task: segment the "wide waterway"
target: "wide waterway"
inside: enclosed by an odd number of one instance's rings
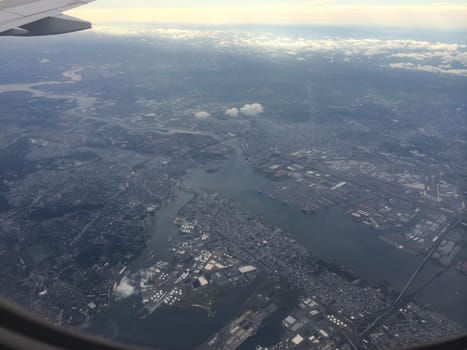
[[[240,151],[236,149],[234,155],[220,165],[217,172],[207,172],[202,169],[196,169],[186,181],[185,185],[198,190],[215,191],[226,197],[231,198],[236,204],[253,214],[263,217],[265,223],[279,227],[291,233],[295,239],[308,248],[318,257],[331,260],[349,267],[362,277],[372,281],[386,281],[394,290],[401,290],[423,259],[399,250],[385,243],[379,238],[380,232],[354,220],[348,215],[340,211],[331,209],[321,210],[312,214],[305,214],[300,210],[258,194],[258,190],[268,181],[252,169],[243,161]],[[454,271],[446,271],[419,292],[415,299],[418,303],[435,305],[442,312],[453,319],[467,326],[467,278]],[[414,291],[440,273],[443,269],[432,263],[428,263],[409,291]]]
[[[258,190],[263,187],[267,180],[255,172],[244,162],[237,148],[233,155],[227,160],[216,165],[217,171],[207,171],[203,169],[197,169],[191,172],[184,182],[183,187],[195,191],[214,191],[231,200],[239,206],[254,215],[261,216],[266,224],[277,226],[285,230],[320,258],[332,260],[350,268],[362,277],[371,281],[385,281],[392,289],[400,290],[420,263],[422,259],[388,245],[378,238],[380,232],[355,221],[345,213],[335,210],[322,210],[312,214],[304,214],[301,210],[288,206],[259,194]],[[200,309],[184,309],[176,308],[159,310],[144,320],[137,319],[138,302],[135,298],[116,303],[100,316],[91,328],[94,332],[128,342],[154,346],[161,346],[171,349],[188,349],[194,347],[224,325],[234,316],[248,293],[248,289],[237,292],[229,301],[220,304],[214,317],[209,317],[205,311]],[[453,271],[447,271],[423,288],[417,295],[415,299],[418,303],[435,305],[445,315],[467,326],[467,278]],[[158,259],[168,254],[168,240],[173,228],[173,221],[178,211],[192,198],[192,194],[182,190],[177,198],[162,207],[157,216],[157,226],[150,246],[129,267],[132,272],[146,267],[150,255],[154,250]],[[413,285],[412,291],[426,283],[443,270],[430,262]]]

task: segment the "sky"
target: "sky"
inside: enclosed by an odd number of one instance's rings
[[[272,25],[276,24],[319,25],[346,25],[397,27],[415,27],[441,29],[467,29],[467,0],[454,0],[434,2],[423,0],[382,0],[376,1],[360,0],[234,0],[113,0],[98,0],[93,3],[70,12],[71,15],[79,16],[90,20],[97,25],[105,25],[111,23],[142,23],[218,25],[225,24],[265,24]]]

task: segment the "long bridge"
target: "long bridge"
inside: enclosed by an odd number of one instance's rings
[[[374,314],[361,319],[354,323],[356,335],[355,336],[360,339],[370,332],[376,325],[390,315],[395,310],[407,301],[406,294],[408,290],[437,250],[444,239],[451,230],[461,222],[457,219],[452,219],[449,225],[444,227],[439,233],[438,238],[432,245],[429,250],[424,259],[407,282],[391,306]],[[362,332],[357,331],[364,328]]]

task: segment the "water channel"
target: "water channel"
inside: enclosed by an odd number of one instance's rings
[[[206,169],[195,169],[189,174],[184,182],[183,187],[192,191],[214,191],[231,200],[237,205],[254,215],[261,216],[265,223],[282,228],[288,232],[318,257],[345,265],[367,280],[374,281],[385,281],[392,289],[400,290],[423,259],[399,250],[385,243],[378,237],[381,233],[363,224],[356,222],[349,216],[337,210],[322,210],[308,215],[299,210],[270,199],[257,192],[268,181],[252,169],[243,161],[240,150],[236,148],[234,154],[227,160],[217,164],[216,171],[206,171]],[[229,301],[220,304],[214,317],[209,317],[204,310],[175,308],[159,310],[144,320],[136,318],[138,301],[134,298],[116,303],[100,316],[92,327],[93,332],[109,336],[114,335],[116,339],[150,346],[162,346],[169,349],[189,349],[194,347],[228,322],[236,313],[248,293],[248,289],[240,290]],[[446,271],[437,278],[432,280],[442,269],[434,264],[429,263],[410,289],[414,290],[431,280],[414,298],[418,303],[435,305],[445,315],[467,326],[467,278],[454,271]],[[181,191],[178,196],[159,211],[157,218],[157,227],[151,243],[144,253],[129,266],[130,270],[134,271],[146,267],[149,254],[156,252],[156,258],[162,258],[168,254],[169,236],[173,229],[173,220],[177,213],[194,195],[188,191]]]

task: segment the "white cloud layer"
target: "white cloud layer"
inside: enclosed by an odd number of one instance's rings
[[[135,294],[136,290],[134,286],[132,284],[131,286],[131,281],[127,277],[123,277],[119,284],[115,287],[114,292],[115,297],[120,300],[123,299],[127,298]]]
[[[240,113],[239,109],[235,108],[229,108],[231,109],[227,109],[225,113],[228,116],[233,118],[238,117],[238,116]]]
[[[253,117],[263,113],[264,111],[264,109],[262,105],[258,103],[255,103],[251,104],[247,104],[243,106],[240,110],[241,113],[247,116]]]
[[[423,65],[419,64],[415,64],[408,62],[400,62],[396,63],[392,63],[388,65],[388,67],[397,69],[414,70],[433,73],[442,74],[454,75],[467,77],[467,70],[451,69],[450,65],[437,66]]]
[[[200,111],[202,112],[198,112],[194,114],[197,119],[206,119],[210,117],[211,116],[210,113],[209,113],[205,111]]]
[[[97,31],[116,34],[124,34],[145,35],[149,37],[163,38],[191,42],[207,43],[222,50],[238,50],[238,48],[247,49],[267,55],[285,55],[308,61],[313,55],[318,54],[325,56],[329,61],[334,62],[340,58],[345,62],[369,62],[378,59],[381,65],[388,68],[417,70],[439,74],[458,76],[467,76],[467,46],[463,44],[414,40],[399,40],[342,38],[328,39],[309,39],[301,37],[295,37],[279,36],[272,33],[259,33],[237,32],[217,30],[196,30],[169,28],[137,29],[140,27],[98,27]]]

